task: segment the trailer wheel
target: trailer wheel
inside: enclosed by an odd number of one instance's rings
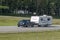
[[[44,25],[44,27],[48,27],[48,25]]]
[[[38,27],[41,27],[41,25],[38,25]]]

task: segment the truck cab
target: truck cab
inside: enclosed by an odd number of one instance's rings
[[[18,27],[23,26],[24,27],[28,27],[30,23],[30,20],[20,20],[18,23]]]

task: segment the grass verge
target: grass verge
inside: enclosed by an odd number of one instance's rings
[[[26,17],[19,17],[7,16],[0,16],[0,26],[16,26],[19,20],[27,19],[31,19],[30,18]],[[53,24],[56,25],[54,24],[59,25],[60,25],[60,19],[53,19]]]
[[[60,25],[60,19],[53,19],[52,23],[55,25]]]
[[[0,26],[16,26],[18,22],[19,21],[24,19],[28,19],[30,18],[23,17],[19,17],[7,16],[0,16]]]
[[[51,32],[42,32],[34,33],[36,32],[30,33],[17,33],[15,34],[16,33],[10,34],[8,33],[4,34],[0,34],[0,40],[60,40],[60,31],[53,31]]]

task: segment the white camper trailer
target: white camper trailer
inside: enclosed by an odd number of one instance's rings
[[[31,18],[30,22],[32,22],[37,25],[40,26],[48,26],[52,24],[52,16],[42,15],[44,16],[31,16]]]

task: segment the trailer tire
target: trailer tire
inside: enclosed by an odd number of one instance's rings
[[[44,27],[48,27],[48,25],[44,25]]]
[[[41,25],[38,25],[38,27],[41,27]]]

